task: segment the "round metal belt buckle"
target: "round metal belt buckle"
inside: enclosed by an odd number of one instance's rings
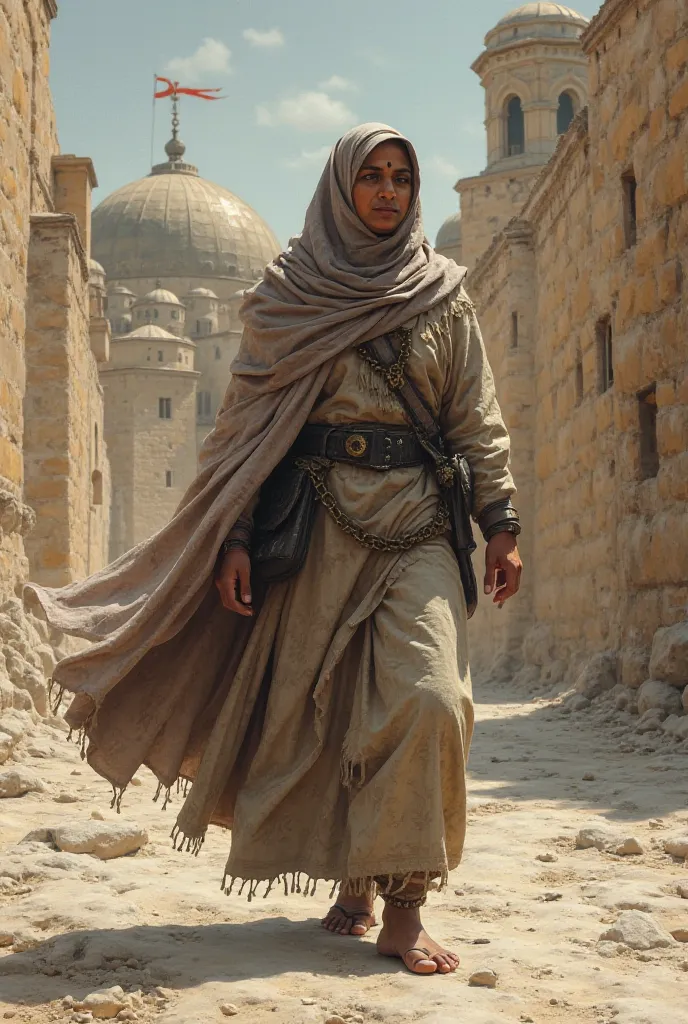
[[[348,437],[345,442],[345,449],[348,454],[353,457],[358,458],[363,456],[367,450],[368,444],[365,438],[359,434],[353,434]]]

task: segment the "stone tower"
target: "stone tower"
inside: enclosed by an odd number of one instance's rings
[[[588,23],[587,19],[570,8],[551,2],[530,2],[506,14],[485,37],[485,49],[472,66],[485,90],[487,149],[487,166],[479,176],[460,180],[455,187],[461,196],[462,261],[471,269],[499,232],[521,208],[537,176],[554,152],[560,136],[566,132],[575,116],[587,103],[587,59],[581,47],[580,37]]]

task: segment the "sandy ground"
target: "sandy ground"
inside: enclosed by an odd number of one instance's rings
[[[688,834],[686,755],[669,747],[628,749],[617,718],[594,706],[578,715],[564,716],[554,703],[483,690],[478,695],[478,726],[470,763],[471,812],[466,857],[444,893],[430,896],[425,919],[430,932],[461,954],[462,966],[453,976],[413,977],[398,963],[375,956],[375,930],[364,940],[332,936],[317,926],[329,904],[326,886],[313,898],[276,894],[251,902],[219,892],[229,835],[213,828],[199,858],[173,852],[169,838],[177,801],[164,812],[150,801],[156,785],[144,770],[141,785],[126,792],[120,818],[109,807],[109,789],[79,758],[78,750],[57,733],[41,732],[21,761],[41,775],[50,791],[0,801],[0,879],[15,846],[30,830],[101,813],[106,820],[134,821],[147,829],[151,841],[138,853],[112,860],[54,852],[46,845],[24,846],[24,880],[0,896],[0,934],[15,934],[16,946],[0,949],[0,1016],[20,1023],[75,1019],[62,1000],[114,985],[139,994],[134,1003],[138,1020],[160,1024],[200,1024],[225,1020],[221,1005],[242,1024],[347,1020],[351,1024],[421,1022],[425,1024],[527,1022],[682,1024],[688,1022],[688,942],[640,951],[599,938],[628,907],[650,914],[662,930],[688,929],[688,900],[679,897],[679,886],[688,886],[688,864],[663,852],[666,838]],[[594,849],[576,850],[576,832],[593,823],[640,841],[645,853],[623,857]],[[470,974],[488,968],[499,975],[495,989],[468,986]]]

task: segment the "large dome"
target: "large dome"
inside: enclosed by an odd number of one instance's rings
[[[181,163],[178,158],[155,167],[150,175],[120,188],[109,196],[92,213],[92,249],[94,258],[103,265],[110,279],[184,277],[235,278],[252,282],[261,276],[265,266],[282,248],[269,227],[251,207],[226,189],[200,177],[192,165]]]
[[[436,237],[435,247],[436,251],[446,247],[460,245],[462,240],[462,234],[461,213],[458,211],[446,218],[440,228]]]

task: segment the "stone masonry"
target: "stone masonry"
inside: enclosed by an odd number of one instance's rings
[[[5,761],[36,717],[48,714],[46,682],[57,659],[66,652],[63,637],[22,607],[22,585],[29,576],[49,584],[62,584],[103,566],[107,538],[109,473],[104,445],[102,395],[90,343],[88,251],[91,185],[95,180],[89,160],[59,155],[48,79],[50,24],[57,12],[55,0],[0,0],[0,762]]]
[[[619,705],[636,707],[640,688],[642,710],[671,722],[681,710],[680,691],[688,685],[687,611],[688,607],[688,358],[688,306],[683,285],[688,247],[688,9],[685,0],[607,0],[580,40],[589,61],[589,106],[577,118],[516,217],[481,257],[470,279],[514,445],[514,466],[526,528],[522,544],[531,581],[517,610],[477,619],[473,642],[476,662],[485,672],[519,668],[529,682],[563,676],[588,695],[619,685]],[[658,643],[671,649],[666,657],[658,656]]]

